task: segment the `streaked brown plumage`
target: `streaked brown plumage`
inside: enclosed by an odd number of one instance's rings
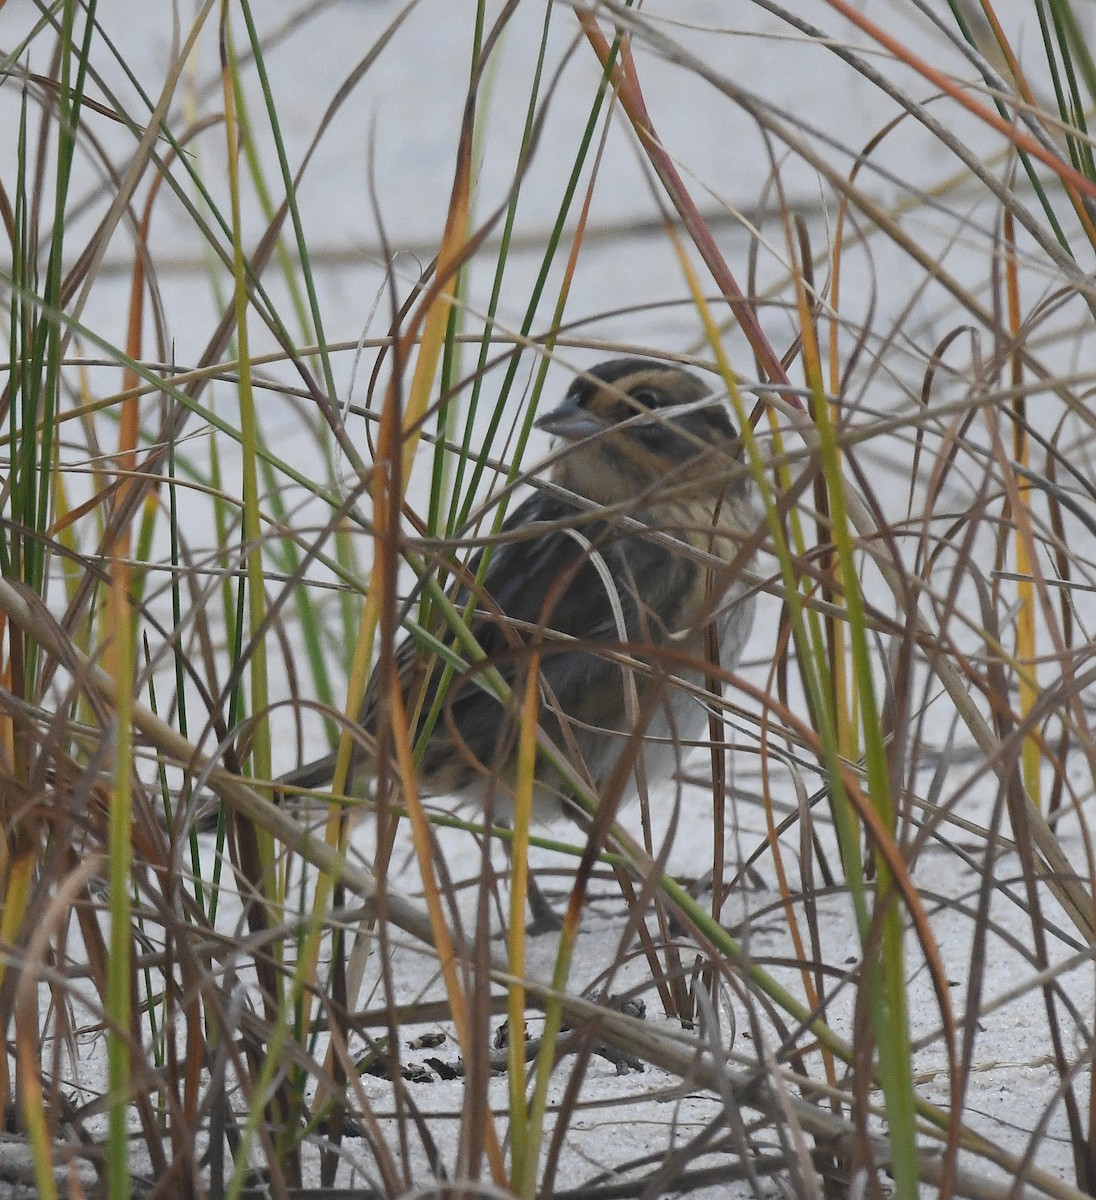
[[[547,476],[575,499],[539,489],[510,515],[491,555],[471,623],[471,633],[514,691],[507,706],[483,689],[476,670],[454,677],[422,756],[418,779],[426,794],[459,794],[506,814],[513,786],[520,701],[533,648],[539,656],[542,733],[596,793],[604,787],[622,753],[635,753],[631,734],[637,713],[646,716],[641,765],[649,787],[669,778],[679,763],[682,744],[706,736],[706,711],[696,692],[703,689],[706,629],[715,622],[722,668],[735,667],[752,624],[753,599],[730,565],[757,521],[726,406],[698,377],[675,366],[630,357],[601,364],[574,380],[562,404],[537,422],[563,445]],[[442,666],[425,659],[409,638],[396,652],[408,710],[418,714],[419,731],[435,697]],[[538,756],[536,808],[544,816],[566,806],[572,790],[543,753]],[[309,789],[331,782],[335,755],[329,755],[286,776],[285,783]],[[352,788],[361,792],[372,775],[372,756],[360,745],[355,751]],[[365,700],[360,724],[375,737],[376,697],[372,688]],[[473,578],[482,563],[477,554],[464,577]],[[452,633],[441,627],[435,635],[455,647]],[[467,589],[455,597],[458,609],[468,601]]]

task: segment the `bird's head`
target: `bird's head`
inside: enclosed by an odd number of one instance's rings
[[[537,426],[569,445],[552,467],[552,479],[569,490],[606,505],[622,502],[665,481],[675,490],[693,485],[704,489],[730,486],[734,492],[747,486],[740,462],[738,434],[725,406],[699,377],[677,366],[639,358],[622,358],[603,363],[576,377],[560,406],[538,419]]]

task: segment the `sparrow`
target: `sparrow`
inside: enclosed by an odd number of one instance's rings
[[[487,658],[474,664],[443,619],[428,632],[468,667],[451,671],[422,637],[409,636],[397,647],[395,664],[404,701],[421,753],[416,775],[424,795],[454,794],[505,818],[514,794],[520,714],[530,670],[538,673],[540,735],[533,804],[538,818],[576,810],[570,771],[596,796],[606,787],[622,755],[629,755],[630,777],[650,789],[669,779],[679,766],[683,748],[707,736],[705,697],[713,630],[720,668],[735,669],[752,626],[755,598],[741,576],[749,557],[742,545],[759,523],[727,403],[692,372],[662,362],[632,357],[608,361],[583,372],[571,384],[561,404],[535,423],[557,440],[539,487],[509,515],[491,546],[476,553],[460,573],[452,597],[456,611],[470,610],[468,629]],[[380,705],[374,681],[363,700],[348,789],[362,795],[373,774]],[[334,772],[334,752],[283,777],[282,783],[305,790],[329,785]],[[495,668],[511,692],[502,699],[489,688],[486,667]]]

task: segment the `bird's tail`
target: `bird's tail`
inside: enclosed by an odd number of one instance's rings
[[[323,757],[297,767],[279,778],[278,783],[288,788],[305,790],[323,787],[331,783],[334,776],[336,753],[332,751]]]

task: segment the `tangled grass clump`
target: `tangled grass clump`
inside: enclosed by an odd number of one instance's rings
[[[292,1195],[303,1186],[488,1187],[522,1196],[717,1189],[920,1193],[1078,1197],[1096,1188],[1092,1119],[1094,880],[1092,843],[1096,445],[1092,369],[1096,176],[1085,123],[1094,72],[1073,4],[1035,0],[1041,40],[1019,56],[1008,12],[962,2],[943,16],[898,3],[890,31],[841,0],[815,6],[825,29],[759,4],[702,29],[657,4],[445,6],[301,5],[283,24],[240,3],[197,6],[186,28],[160,30],[163,60],[131,58],[121,10],[69,1],[6,14],[0,209],[12,255],[1,276],[9,356],[0,433],[0,1081],[12,1150],[0,1151],[0,1179],[38,1195]],[[758,627],[738,671],[708,661],[710,736],[672,791],[578,828],[501,827],[418,796],[410,714],[390,713],[395,764],[367,800],[343,795],[354,722],[371,671],[385,681],[404,632],[461,676],[477,662],[425,633],[471,556],[496,540],[506,506],[537,458],[532,425],[543,390],[591,361],[645,352],[702,369],[733,407],[758,499]],[[520,921],[529,866],[569,902],[558,942],[529,944]],[[342,753],[334,788],[278,805],[272,781],[319,746]],[[303,62],[331,64],[323,116],[297,109]],[[397,104],[410,77],[423,92],[419,119]],[[806,69],[760,72],[759,50]],[[786,103],[798,86],[817,90],[818,106]],[[323,170],[352,161],[354,187]]]

